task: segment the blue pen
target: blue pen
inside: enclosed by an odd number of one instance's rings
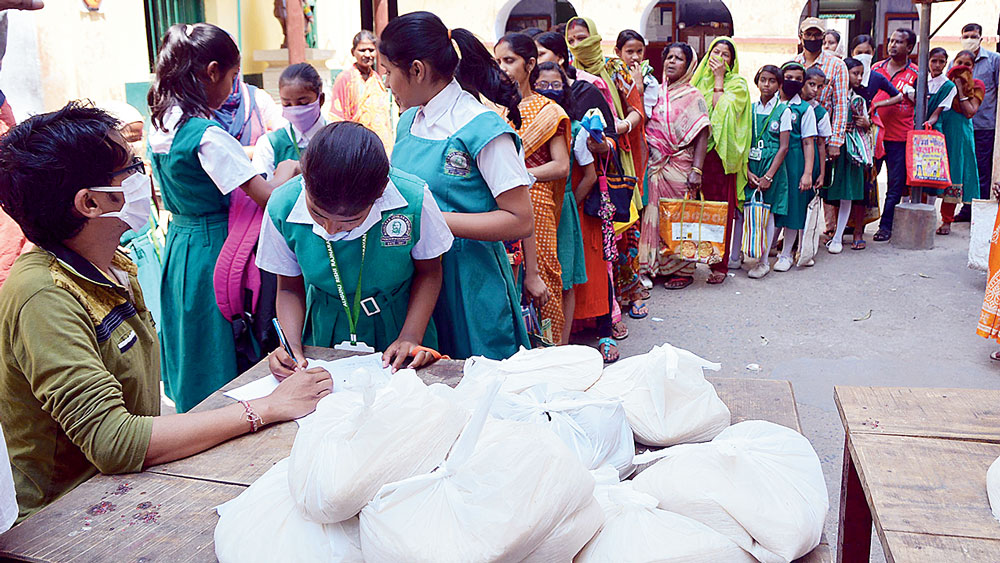
[[[284,334],[280,324],[277,318],[274,318],[272,321],[278,337],[280,343],[285,350],[292,359],[293,363],[297,366],[297,362],[288,342]]]

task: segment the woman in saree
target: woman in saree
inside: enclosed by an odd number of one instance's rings
[[[648,297],[648,292],[640,285],[636,260],[640,235],[638,226],[639,212],[642,208],[642,187],[648,155],[646,145],[642,94],[634,83],[632,75],[624,61],[616,57],[605,58],[601,49],[601,37],[594,22],[590,19],[576,17],[567,22],[566,34],[567,42],[574,59],[574,67],[599,78],[609,87],[607,92],[615,119],[615,129],[618,136],[616,149],[622,165],[621,173],[637,179],[629,221],[615,224],[615,229],[619,236],[619,258],[615,265],[615,292],[623,307],[628,307],[629,317],[640,319],[649,315],[642,301]],[[606,149],[604,145],[596,144],[591,147],[599,161],[602,157],[601,151]],[[616,334],[628,334],[618,320]],[[584,79],[579,73],[578,78]]]
[[[565,320],[562,299],[562,272],[558,255],[557,229],[563,205],[567,179],[570,172],[570,119],[558,103],[534,91],[534,85],[538,78],[537,60],[538,54],[534,41],[523,33],[511,33],[501,38],[495,46],[494,53],[501,68],[518,86],[522,97],[519,107],[521,125],[515,130],[522,139],[526,167],[536,180],[530,188],[535,227],[534,234],[522,241],[524,256],[524,291],[539,309],[540,320],[551,322],[551,343],[561,343]]]
[[[703,180],[699,171],[703,169],[711,126],[706,102],[700,91],[690,84],[697,62],[693,49],[685,43],[672,43],[663,52],[663,82],[659,89],[658,98],[646,127],[646,136],[649,148],[650,204],[643,209],[638,259],[640,272],[652,277],[667,277],[666,286],[669,290],[689,286],[695,270],[695,263],[670,256],[659,234],[659,199],[664,198],[682,198],[689,193],[693,196]]]
[[[706,102],[711,123],[711,130],[702,175],[701,191],[707,201],[728,202],[728,208],[725,238],[726,250],[721,261],[711,265],[712,273],[706,281],[710,284],[720,284],[725,281],[730,267],[738,267],[735,260],[731,265],[733,223],[739,202],[740,207],[744,199],[744,189],[747,183],[747,165],[752,133],[750,96],[746,80],[739,75],[739,64],[735,47],[729,39],[723,37],[714,40],[708,50],[708,55],[699,63],[691,82],[702,94]],[[734,258],[738,258],[740,249],[736,248]]]
[[[329,121],[353,121],[361,124],[375,132],[385,145],[387,153],[391,155],[395,134],[392,118],[391,97],[377,70],[376,49],[376,36],[371,32],[363,29],[353,37],[351,53],[355,58],[355,63],[339,74],[333,85],[331,107]]]

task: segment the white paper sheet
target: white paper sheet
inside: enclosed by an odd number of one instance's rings
[[[383,368],[381,353],[352,356],[331,361],[312,359],[307,359],[309,369],[316,368],[326,369],[332,375],[334,392],[354,389],[374,384],[379,387],[387,383],[391,378],[392,373],[391,368]],[[273,373],[242,386],[223,393],[224,395],[238,401],[249,401],[269,396],[277,387],[279,383]],[[311,416],[310,414],[295,421],[301,426],[307,423]]]

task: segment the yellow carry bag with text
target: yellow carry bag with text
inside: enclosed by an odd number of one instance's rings
[[[725,253],[728,206],[727,202],[706,201],[701,193],[699,200],[686,198],[680,199],[661,198],[659,202],[660,224],[660,236],[670,255],[684,260],[712,265],[721,262]]]

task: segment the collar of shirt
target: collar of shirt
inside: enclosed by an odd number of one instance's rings
[[[407,206],[407,202],[391,180],[389,180],[383,193],[374,203],[368,215],[361,225],[350,231],[334,235],[334,241],[358,239],[381,220],[383,212]],[[317,236],[324,237],[328,234],[321,226],[314,221],[308,211],[305,199],[304,187],[288,216],[288,222],[293,223],[311,225],[313,231]]]
[[[765,114],[769,115],[777,104],[778,102],[778,96],[774,94],[767,104],[761,104],[759,100],[755,103],[755,107],[758,114]]]
[[[309,130],[303,133],[291,123],[287,124],[289,128],[293,133],[299,148],[305,148],[314,136],[327,124],[324,118],[320,117],[313,126],[311,126]]]
[[[432,127],[455,106],[464,91],[455,78],[452,81],[442,90],[418,110],[417,118],[422,118],[426,127]]]
[[[912,72],[916,78],[918,70],[908,58],[907,65],[903,68],[895,73],[896,74],[889,75],[890,71],[889,64],[892,59],[886,59],[875,64],[872,68],[872,70],[883,70],[885,76],[891,80],[902,73],[908,72]]]
[[[44,249],[55,257],[64,270],[76,277],[106,288],[114,290],[123,296],[131,296],[131,288],[122,286],[117,280],[112,280],[89,261],[77,253],[62,244],[47,245]],[[124,272],[127,280],[129,275],[133,276],[137,275],[137,266],[119,249],[114,254],[111,265],[112,269]]]
[[[932,77],[928,74],[928,90],[929,94],[936,94],[944,84],[948,80],[946,75],[943,73],[936,77]]]

